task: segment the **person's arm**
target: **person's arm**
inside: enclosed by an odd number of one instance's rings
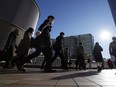
[[[112,48],[110,43],[109,48],[109,52],[111,56],[112,54]]]
[[[37,32],[36,31],[36,36],[38,36],[42,33],[45,28],[49,26],[50,28],[51,25],[47,19],[39,28]]]

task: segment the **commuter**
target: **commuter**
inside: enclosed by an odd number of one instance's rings
[[[108,59],[107,63],[109,68],[112,69],[114,68],[113,63],[111,60],[112,59]]]
[[[109,51],[110,55],[115,57],[115,59],[114,63],[116,67],[116,37],[112,37],[112,41],[113,40],[110,44],[109,47]]]
[[[21,60],[16,62],[16,64],[19,70],[19,68],[23,68],[22,67],[25,63],[33,58],[34,58],[39,55],[40,55],[41,51],[42,51],[46,59],[46,64],[44,70],[44,72],[55,72],[55,70],[52,70],[51,66],[52,64],[52,47],[50,33],[53,21],[54,21],[54,17],[50,15],[49,17],[48,15],[48,17],[40,26],[36,34],[36,37],[34,43],[35,43],[35,47],[37,48],[35,52],[26,57],[21,59]]]
[[[54,62],[58,56],[61,58],[61,66],[64,70],[68,68],[67,67],[64,59],[63,50],[64,36],[64,32],[60,32],[60,34],[56,39],[56,41],[54,45],[54,49],[55,53],[53,57],[52,62]]]
[[[75,63],[76,65],[76,69],[77,71],[77,67],[78,65],[80,70],[83,69],[84,69],[85,71],[86,67],[84,56],[84,49],[82,45],[82,42],[79,42],[79,44],[77,48],[77,59]]]
[[[4,66],[2,67],[5,68],[12,68],[11,63],[11,59],[13,58],[14,48],[17,48],[16,41],[17,38],[19,34],[19,30],[17,29],[16,29],[9,34],[9,35],[6,43],[4,49],[5,57],[4,55],[5,61],[6,61]]]
[[[102,54],[101,52],[103,51],[103,48],[98,44],[100,43],[96,42],[93,50],[93,55],[97,64],[98,72],[100,72],[101,71],[103,67],[102,68],[103,64],[102,66],[103,63],[103,59]]]
[[[29,50],[31,47],[31,42],[32,36],[34,29],[32,28],[28,28],[24,34],[23,38],[20,42],[18,46],[16,51],[17,55],[13,58],[12,63],[14,63],[14,62],[19,60],[23,57],[26,57],[28,54]],[[21,71],[25,71],[26,70],[22,68],[24,67],[20,68],[17,68]]]

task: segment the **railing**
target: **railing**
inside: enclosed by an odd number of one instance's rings
[[[26,66],[35,67],[40,67],[41,66],[44,59],[44,56],[39,56],[31,60],[31,63],[27,63],[25,64]],[[53,62],[52,66],[58,68],[62,67],[61,66],[61,61],[59,57]],[[86,60],[86,67],[89,68],[97,68],[97,66],[96,62],[93,61],[91,64],[89,62],[88,64]],[[76,68],[75,61],[77,59],[71,59],[71,63],[73,63],[69,65],[68,63],[68,66],[70,68]],[[104,63],[104,68],[108,68],[108,67],[107,63]]]

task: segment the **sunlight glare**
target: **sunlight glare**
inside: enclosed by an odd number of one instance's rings
[[[108,31],[102,31],[100,34],[100,38],[103,40],[109,40],[111,36],[111,33]]]

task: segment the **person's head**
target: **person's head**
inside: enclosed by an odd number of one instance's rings
[[[60,36],[64,37],[65,33],[64,35],[64,32],[60,32]]]
[[[17,37],[19,34],[19,30],[17,29],[14,30],[16,35]]]
[[[100,45],[98,44],[100,43],[96,42],[97,45]]]
[[[29,33],[29,34],[31,37],[34,31],[34,29],[30,27],[30,28],[27,29],[26,32]]]
[[[55,18],[54,16],[50,15],[46,18],[50,21],[48,22],[52,24]]]
[[[116,37],[112,37],[112,40],[115,41],[116,41]]]

